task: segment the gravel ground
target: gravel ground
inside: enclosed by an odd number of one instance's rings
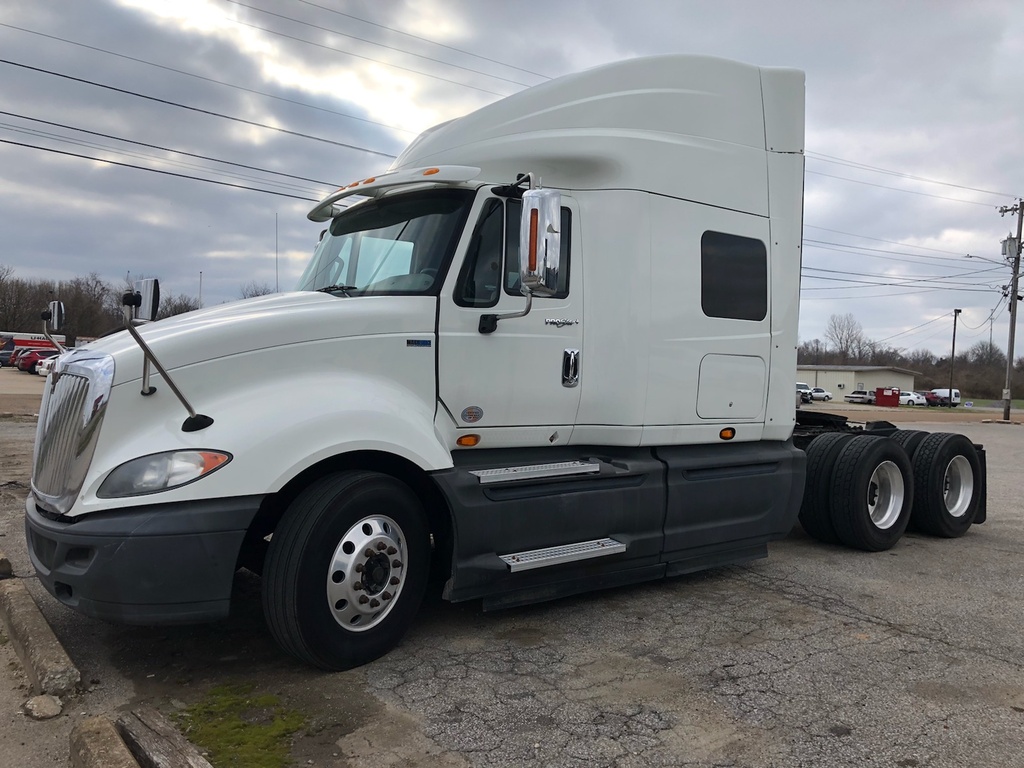
[[[959,768],[1024,766],[1024,570],[1024,525],[1018,457],[1024,444],[1020,426],[966,421],[1002,415],[920,409],[927,431],[962,431],[989,451],[989,521],[955,541],[908,534],[892,551],[870,554],[816,544],[799,530],[771,547],[767,560],[486,615],[473,603],[455,606],[431,599],[399,649],[359,670],[329,675],[305,668],[279,654],[261,621],[256,577],[240,577],[238,606],[230,619],[210,626],[149,628],[111,626],[79,616],[48,597],[30,575],[20,522],[34,426],[32,417],[0,417],[0,542],[88,683],[56,721],[33,723],[17,712],[26,691],[8,646],[0,645],[0,748],[8,765],[56,765],[71,726],[86,715],[110,714],[145,701],[170,712],[222,682],[249,681],[307,715],[307,727],[294,739],[294,764],[328,766],[679,766]],[[863,408],[858,418],[903,420],[916,410]],[[9,371],[0,370],[0,414],[9,409]],[[30,762],[36,752],[49,762]]]

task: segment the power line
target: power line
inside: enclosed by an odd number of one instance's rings
[[[0,22],[0,26],[86,49],[141,64],[211,83],[295,105],[350,119],[409,134],[415,133],[403,128],[354,115],[261,91],[164,65],[56,36]]]
[[[500,65],[508,68],[549,80],[550,76],[535,72],[521,67],[448,45],[409,33],[396,28],[374,22],[324,6],[308,0],[295,0],[298,2],[347,18],[424,42],[462,54]]]
[[[210,179],[158,169],[89,156],[71,152],[3,139],[0,139],[0,143],[39,150],[61,155],[90,160],[96,162],[151,172],[181,178],[204,182],[239,189],[312,202],[320,202],[315,198],[309,198],[276,191],[246,186],[223,181]]]
[[[815,171],[805,170],[805,173],[836,179],[858,184],[891,190],[915,195],[967,204],[992,208],[992,204],[978,202],[910,190],[879,184],[842,177]]]
[[[65,129],[144,147],[174,153],[181,155],[256,171],[264,173],[334,187],[338,187],[337,183],[330,182],[303,177],[212,157],[134,140],[54,122],[31,117],[11,112],[0,110],[0,115],[5,115],[42,124]]]
[[[816,229],[843,235],[903,246],[913,248],[960,256],[968,256],[972,255],[959,252],[916,245],[858,234],[852,233],[806,224],[804,224],[804,228]]]
[[[162,158],[149,154],[118,149],[93,141],[80,140],[33,128],[23,128],[5,123],[0,123],[0,127],[16,134],[23,134],[38,138],[57,141],[67,144],[113,153],[127,157],[148,161],[160,162],[176,167],[199,171],[211,171],[208,167],[197,164],[180,161],[168,158]],[[229,171],[220,171],[221,174],[230,178],[252,181],[260,181],[284,188],[293,190],[306,192],[310,191],[308,187],[280,181],[262,179],[253,175],[245,174]]]
[[[457,81],[437,75],[430,74],[419,70],[390,63],[382,60],[348,51],[344,51],[327,45],[311,41],[251,23],[228,17],[223,17],[233,23],[280,37],[333,52],[376,63],[399,70],[478,91],[496,96],[503,97],[509,95],[503,93]]]
[[[1013,198],[1017,195],[988,190],[937,180],[879,167],[820,153],[805,151],[805,155],[812,159],[816,159],[822,162],[831,163],[845,166],[923,182],[987,194],[1000,197]]]
[[[388,158],[393,159],[397,156],[359,146],[336,141],[257,122],[171,101],[108,85],[0,58],[0,63],[50,75],[69,80],[167,105],[176,107],[282,133]]]
[[[319,25],[253,6],[238,0],[224,0],[226,2],[286,21],[362,42],[432,62],[451,67],[523,87],[529,87],[530,84],[491,74],[470,67],[466,67],[412,52],[408,50],[384,44]],[[368,59],[389,66],[397,66],[390,63],[374,59]],[[417,70],[408,70],[430,77],[434,76]],[[264,30],[272,34],[284,34],[269,30]],[[350,55],[357,55],[347,51],[338,51]],[[321,46],[332,50],[336,50],[326,46]],[[320,44],[304,42],[314,45]],[[300,38],[289,38],[297,40]]]
[[[890,340],[910,333],[924,327],[932,324],[940,320],[945,320],[948,316],[948,312],[919,325],[885,338],[876,341],[879,343],[883,343]]]
[[[938,256],[934,256],[882,249],[871,248],[864,246],[808,239],[804,239],[803,243],[811,247],[817,247],[829,250],[842,249],[847,252],[855,252],[870,255],[879,254],[883,256],[905,256],[915,259],[929,259],[946,263],[959,261],[959,259],[954,259]],[[968,258],[969,254],[958,254],[961,259]],[[919,263],[917,260],[909,263]],[[907,260],[893,259],[903,261]]]

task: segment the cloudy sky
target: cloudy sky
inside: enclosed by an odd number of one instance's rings
[[[1010,281],[999,243],[1017,224],[997,211],[1024,194],[1024,15],[1012,1],[923,1],[663,0],[520,0],[514,3],[467,0],[38,0],[0,5],[0,262],[26,278],[66,279],[94,272],[113,283],[130,274],[160,277],[163,292],[200,295],[205,305],[236,299],[246,282],[292,289],[321,228],[304,217],[314,201],[341,184],[382,171],[419,131],[550,78],[624,58],[665,53],[711,54],[760,65],[799,67],[807,76],[807,149],[801,340],[823,338],[829,315],[852,313],[869,337],[895,347],[949,353],[953,308],[961,308],[956,348],[991,339],[1005,350],[1009,312],[1000,287]]]

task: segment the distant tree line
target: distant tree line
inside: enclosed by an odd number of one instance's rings
[[[95,338],[122,327],[122,295],[132,287],[127,281],[112,283],[104,281],[95,273],[67,280],[55,281],[16,277],[14,269],[9,265],[0,264],[0,330],[17,332],[40,333],[42,328],[41,314],[53,300],[62,301],[65,307],[65,322],[60,331],[73,345],[79,337]],[[159,319],[198,309],[199,301],[194,295],[169,293],[162,285]],[[250,282],[240,286],[239,299],[272,293],[273,289],[265,284]]]
[[[798,363],[802,365],[852,365],[897,367],[916,372],[915,385],[921,390],[949,387],[951,368],[950,355],[938,356],[927,350],[907,351],[871,340],[864,335],[862,327],[853,314],[831,315],[824,334],[824,340],[818,339],[802,342],[798,348]],[[979,341],[962,351],[958,349],[952,365],[953,386],[961,390],[966,398],[998,400],[1002,395],[1006,376],[1007,359],[1004,351],[988,341]],[[1011,391],[1019,396],[1024,393],[1024,357],[1016,357],[1012,372]]]

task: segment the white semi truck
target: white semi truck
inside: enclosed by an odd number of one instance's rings
[[[88,615],[134,624],[221,619],[229,613],[234,572],[244,566],[261,573],[269,630],[288,653],[324,669],[343,669],[370,661],[393,648],[414,619],[431,576],[440,576],[446,600],[481,600],[484,608],[511,606],[760,558],[800,520],[812,536],[873,551],[894,546],[910,521],[938,536],[957,537],[985,518],[985,452],[960,435],[899,431],[885,423],[860,426],[794,409],[802,225],[804,74],[697,56],[668,56],[627,61],[553,80],[426,131],[381,175],[355,181],[325,198],[308,216],[327,227],[295,291],[218,306],[147,324],[156,303],[147,291],[125,296],[133,318],[125,330],[64,355],[47,383],[39,421],[26,523],[31,558],[42,582],[57,600]]]

